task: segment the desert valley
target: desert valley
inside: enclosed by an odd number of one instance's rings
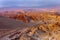
[[[32,10],[28,9],[29,10],[23,9],[25,10],[19,9],[21,10],[7,10],[9,11],[5,10],[3,12],[3,9],[0,13],[0,40],[60,40],[60,12],[58,12],[54,10],[50,11],[51,10],[45,10],[44,8],[44,11],[39,10],[37,11],[36,9]]]

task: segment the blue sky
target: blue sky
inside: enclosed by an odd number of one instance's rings
[[[60,6],[60,0],[0,0],[0,8],[3,7],[38,7],[36,8],[40,7],[39,8],[51,7]]]

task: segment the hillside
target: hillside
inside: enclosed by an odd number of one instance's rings
[[[10,12],[8,11],[7,16],[6,17],[4,13],[2,14],[4,17],[0,17],[0,23],[2,23],[0,24],[1,27],[0,27],[0,29],[8,29],[9,30],[9,29],[12,30],[12,33],[9,34],[9,33],[1,38],[1,40],[4,40],[5,39],[5,40],[60,40],[60,13],[58,12],[53,11],[53,12],[44,12],[44,11],[42,12],[42,11],[27,11],[25,10],[25,11],[24,10],[23,11],[16,11],[16,12],[14,11],[13,15],[11,13],[12,11],[11,11]],[[4,28],[4,27],[6,27]],[[3,14],[4,14],[4,15]],[[9,15],[8,14],[9,14]],[[12,29],[13,29],[13,30]],[[7,39],[6,39],[7,38]]]

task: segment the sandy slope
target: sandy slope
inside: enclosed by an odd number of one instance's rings
[[[0,29],[12,29],[16,28],[20,26],[25,26],[25,23],[21,21],[16,20],[5,17],[0,17]]]
[[[15,30],[16,28],[20,28],[21,29],[27,27],[27,23],[26,25],[24,22],[13,19],[12,19],[5,17],[0,17],[0,36],[8,32],[8,34],[11,30]]]

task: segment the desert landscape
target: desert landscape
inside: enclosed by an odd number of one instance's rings
[[[0,13],[0,40],[60,40],[60,12],[53,10],[49,10],[49,11],[45,9],[44,10],[40,10],[32,9],[34,10],[29,9],[31,10],[27,9],[28,10],[24,9],[25,10],[21,9],[19,10],[7,10],[9,11],[5,10],[2,10]]]

